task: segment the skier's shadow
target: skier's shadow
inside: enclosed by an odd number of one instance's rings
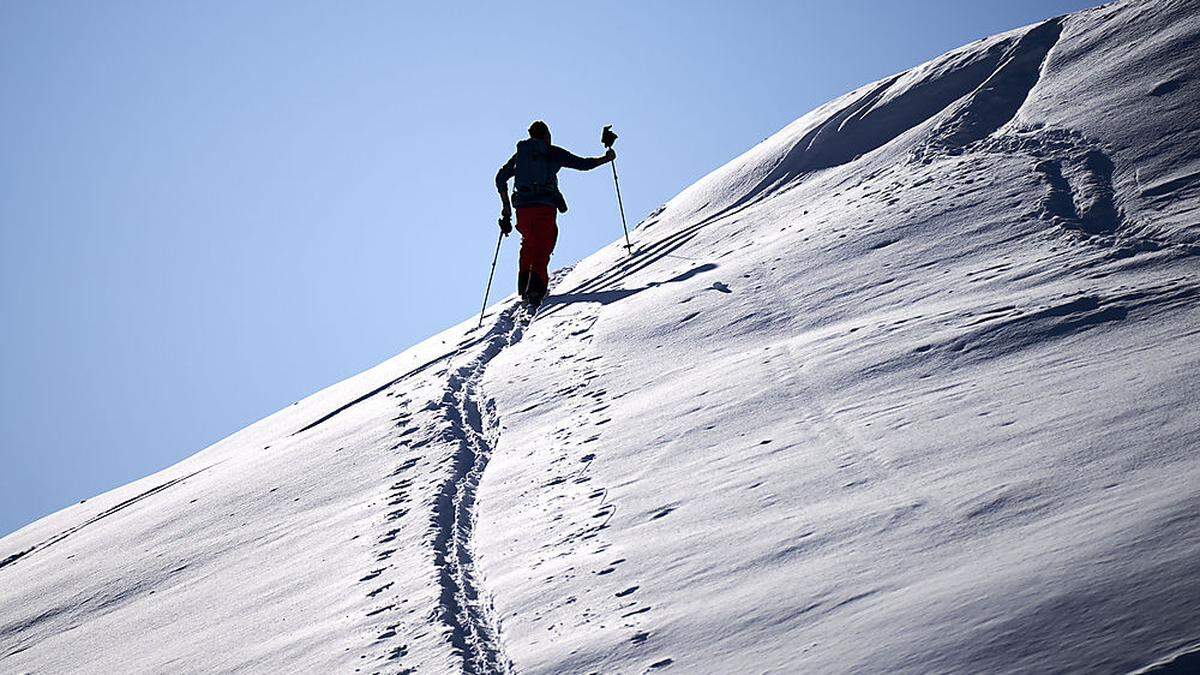
[[[605,305],[621,300],[646,290],[667,284],[685,281],[699,274],[713,270],[719,266],[714,263],[707,263],[695,267],[663,282],[651,282],[639,288],[556,294],[546,296],[544,306],[561,305],[590,302]]]

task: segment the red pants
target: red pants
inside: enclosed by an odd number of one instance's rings
[[[557,240],[558,229],[556,223],[557,208],[553,206],[540,205],[516,208],[517,221],[515,226],[522,236],[519,258],[519,276],[529,274],[539,280],[541,289],[545,289],[549,280],[548,265]]]

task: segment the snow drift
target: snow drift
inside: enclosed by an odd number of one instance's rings
[[[1200,656],[1200,419],[1198,278],[1200,169],[1200,19],[1193,1],[1114,3],[982,40],[823,105],[681,193],[639,224],[633,257],[616,243],[559,275],[547,304],[532,322],[511,296],[491,309],[481,329],[471,320],[257,423],[166,471],[64,510],[0,540],[0,671],[137,671],[467,672],[578,673],[1183,671]]]

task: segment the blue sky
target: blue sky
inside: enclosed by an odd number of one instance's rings
[[[622,190],[631,224],[699,178],[827,99],[981,37],[1089,5],[1066,0],[1007,0],[900,2],[813,0],[806,2],[505,3],[21,2],[0,3],[0,358],[0,536],[62,507],[164,468],[283,406],[371,366],[477,311],[494,243],[498,199],[491,180],[532,118],[546,119],[557,143],[581,154],[600,154],[599,127],[616,124]],[[572,210],[563,217],[555,266],[570,264],[621,235],[610,174],[603,170],[560,177]],[[516,238],[506,241],[493,300],[512,291]]]

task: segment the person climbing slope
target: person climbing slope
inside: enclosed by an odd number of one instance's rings
[[[512,206],[516,208],[516,228],[522,236],[519,258],[518,291],[525,302],[535,309],[540,305],[547,291],[549,279],[548,264],[556,243],[558,231],[556,220],[557,212],[567,212],[567,205],[557,183],[557,172],[564,167],[582,171],[591,170],[615,159],[615,151],[611,148],[601,157],[579,157],[562,148],[552,145],[550,131],[545,122],[537,120],[528,127],[529,138],[518,142],[515,153],[498,171],[495,181],[503,205],[499,225],[502,232],[507,235],[512,229]],[[506,190],[510,178],[514,183],[511,204]]]

